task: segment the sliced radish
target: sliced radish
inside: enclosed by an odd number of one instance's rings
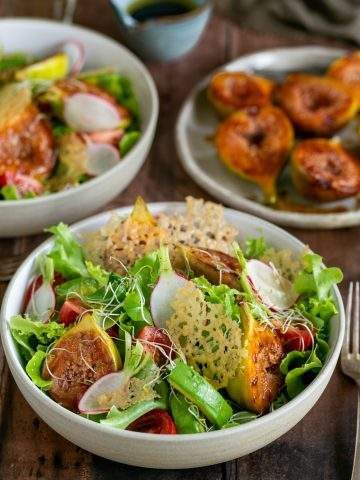
[[[49,283],[42,283],[38,289],[34,290],[27,305],[25,313],[30,316],[41,322],[46,323],[51,317],[55,309],[56,300],[54,290]]]
[[[118,128],[119,129],[111,130],[107,130],[86,134],[86,139],[94,143],[101,143],[106,144],[117,145],[123,135],[123,130]]]
[[[101,174],[107,171],[114,166],[120,161],[120,155],[118,149],[111,145],[107,144],[93,143],[87,144],[87,172],[89,175],[96,176]]]
[[[103,395],[112,394],[112,393],[121,389],[127,390],[130,378],[128,374],[123,369],[122,371],[109,374],[102,377],[93,384],[84,394],[80,400],[78,408],[81,413],[90,414],[104,413],[110,410],[111,406],[104,406],[99,404],[99,398]]]
[[[69,74],[75,75],[80,72],[85,62],[85,49],[83,44],[77,40],[70,40],[63,43],[59,46],[58,51],[62,52],[66,54],[69,60]]]
[[[112,129],[116,128],[120,125],[121,119],[118,111],[114,105],[105,99],[93,94],[85,93],[76,93],[67,98],[64,103],[64,118],[67,124],[76,131],[81,132],[89,133]]]
[[[188,280],[174,272],[167,272],[160,275],[159,279],[151,294],[150,303],[152,317],[154,322],[157,327],[162,328],[166,328],[166,322],[171,316],[173,312],[172,306],[171,306],[178,291],[180,289],[187,285]]]
[[[258,260],[252,259],[247,262],[247,272],[249,280],[255,292],[267,306],[275,310],[284,310],[289,308],[294,304],[298,297],[298,296],[293,290],[291,282],[281,275],[279,273],[275,268],[265,263]]]

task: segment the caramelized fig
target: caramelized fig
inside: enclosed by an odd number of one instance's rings
[[[176,248],[174,256],[174,267],[183,271],[190,269],[197,276],[204,275],[211,283],[216,284],[222,283],[234,288],[238,288],[239,264],[235,258],[222,252],[210,249],[200,248],[185,245],[181,245]]]
[[[44,379],[53,379],[52,386],[48,393],[58,403],[72,410],[77,410],[79,400],[90,385],[103,376],[119,370],[121,362],[117,348],[110,337],[97,323],[92,314],[85,314],[77,324],[58,340],[48,355],[44,363],[43,374]]]
[[[259,185],[263,191],[267,202],[273,204],[276,200],[276,180],[286,160],[288,153],[292,146],[294,136],[293,129],[286,115],[279,109],[270,105],[259,109],[251,109],[239,111],[233,114],[220,124],[216,133],[215,141],[220,159],[236,174]]]
[[[241,313],[243,336],[242,342],[245,353],[237,369],[235,377],[229,380],[227,390],[230,397],[242,407],[257,413],[262,413],[268,410],[272,401],[275,399],[279,392],[281,384],[281,375],[278,368],[283,355],[283,350],[280,338],[275,331],[265,326],[261,326],[253,317],[248,306],[243,306]]]
[[[240,109],[248,107],[261,107],[269,104],[274,87],[274,83],[270,80],[265,78],[241,72],[221,72],[214,75],[211,80],[208,90],[208,97],[213,106],[221,116],[226,116]]]
[[[44,179],[49,176],[55,164],[55,146],[50,124],[43,117],[35,105],[31,104],[31,93],[28,87],[17,85],[19,84],[10,84],[0,89],[0,175],[9,172],[14,172],[34,177],[40,180]]]
[[[348,85],[360,103],[360,51],[356,51],[338,59],[333,62],[329,67],[327,75],[340,81]]]
[[[304,74],[294,74],[287,77],[286,81],[280,88],[277,97],[280,104],[296,127],[305,132],[322,135],[330,135],[338,130],[351,120],[356,113],[358,108],[358,102],[348,86],[333,78]]]
[[[298,191],[303,195],[321,201],[332,201],[357,195],[360,190],[360,162],[352,153],[347,150],[339,143],[334,141],[323,139],[309,139],[299,143],[292,153],[291,164],[292,176],[293,182]]]

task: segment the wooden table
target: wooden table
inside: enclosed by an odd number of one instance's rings
[[[56,479],[61,480],[166,480],[235,480],[239,479],[254,480],[296,480],[349,479],[350,475],[355,434],[356,392],[354,385],[337,370],[324,394],[312,411],[292,430],[274,443],[246,457],[221,465],[186,471],[155,471],[121,465],[90,454],[63,439],[42,422],[28,406],[11,378],[0,345],[0,480]],[[182,200],[187,194],[210,199],[184,172],[176,157],[173,134],[177,113],[182,102],[194,84],[212,69],[242,54],[270,47],[316,43],[336,44],[321,38],[308,37],[300,33],[288,38],[238,28],[224,19],[215,16],[201,41],[193,52],[178,61],[168,64],[148,65],[159,89],[161,106],[156,139],[146,164],[134,182],[112,203],[112,207],[131,204],[139,193],[148,201]],[[338,265],[344,270],[346,282],[360,277],[360,265],[356,262],[360,257],[359,228],[333,231],[290,230],[299,238],[321,254],[329,265]],[[116,21],[106,0],[89,1],[81,0],[75,21],[119,39]],[[44,237],[37,236],[1,242],[0,261],[14,250],[30,252]],[[0,286],[0,296],[4,291],[6,285]]]

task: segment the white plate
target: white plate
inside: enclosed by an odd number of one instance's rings
[[[360,224],[360,210],[351,210],[339,213],[302,213],[276,210],[260,203],[262,196],[258,187],[251,183],[242,180],[223,165],[219,160],[213,142],[209,140],[213,135],[219,122],[218,117],[206,98],[206,88],[214,72],[196,86],[183,105],[178,118],[176,128],[176,143],[179,156],[186,171],[198,184],[222,202],[235,208],[242,209],[276,223],[283,225],[308,228],[341,228]],[[288,72],[303,71],[319,73],[325,70],[332,60],[343,55],[346,51],[339,49],[309,46],[268,50],[245,56],[223,66],[218,69],[232,71],[240,70],[258,73],[265,76],[269,73],[274,79],[281,80]],[[351,127],[342,133],[343,137],[349,138]],[[348,205],[349,201],[332,204],[331,206]],[[323,208],[329,208],[329,204]],[[350,200],[350,204],[355,203]]]
[[[23,293],[34,272],[36,256],[50,249],[52,241],[48,240],[38,247],[24,262],[17,271],[8,287],[4,298],[0,316],[1,321],[0,329],[3,346],[10,369],[18,386],[25,398],[38,415],[51,427],[60,434],[77,445],[100,456],[131,465],[158,468],[187,468],[214,464],[230,460],[250,453],[270,443],[289,430],[301,420],[314,405],[330,380],[340,352],[344,333],[344,312],[342,300],[338,288],[333,289],[339,314],[331,319],[330,350],[324,366],[314,381],[300,394],[287,404],[275,411],[246,424],[234,428],[202,434],[182,435],[157,435],[126,431],[121,431],[85,419],[65,409],[49,398],[34,385],[26,374],[22,366],[8,326],[8,319],[21,311]],[[255,217],[226,208],[225,213],[227,220],[235,225],[240,233],[239,242],[250,236],[263,235],[268,243],[274,247],[289,249],[299,256],[305,247],[300,241],[283,230]],[[100,228],[110,218],[110,212],[105,212],[76,224],[72,229],[77,235]],[[154,214],[164,211],[180,211],[184,209],[184,203],[157,203],[148,205]],[[128,214],[132,207],[117,209],[119,214]]]
[[[115,166],[103,174],[76,187],[46,196],[31,199],[11,201],[0,201],[0,237],[10,237],[41,232],[46,227],[60,221],[73,222],[92,213],[117,196],[134,178],[144,162],[151,146],[155,131],[158,115],[158,96],[155,85],[150,74],[142,62],[127,49],[115,41],[100,34],[81,27],[44,20],[14,19],[0,20],[0,45],[5,52],[20,51],[42,57],[53,50],[55,46],[69,39],[76,39],[83,43],[85,48],[86,61],[84,69],[90,69],[113,66],[130,79],[140,104],[142,136],[131,151]]]

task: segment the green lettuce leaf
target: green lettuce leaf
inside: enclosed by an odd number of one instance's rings
[[[65,326],[56,322],[43,323],[30,320],[28,317],[24,317],[20,315],[14,315],[9,322],[10,329],[13,337],[19,347],[19,351],[23,359],[27,362],[31,359],[37,350],[41,349],[43,350],[63,335],[66,330]]]
[[[81,299],[86,301],[87,297],[88,297],[95,293],[100,287],[99,283],[93,278],[82,277],[78,277],[67,281],[61,284],[56,287],[56,295],[58,301],[63,301],[70,297],[80,297]]]
[[[42,366],[44,361],[46,357],[46,353],[42,350],[38,350],[31,358],[26,365],[25,369],[28,375],[31,379],[35,385],[44,390],[48,390],[52,384],[52,380],[46,380],[42,378]]]
[[[250,238],[246,239],[245,245],[245,249],[244,253],[245,257],[249,259],[253,258],[254,259],[258,259],[263,256],[267,248],[266,242],[264,236],[259,236],[261,237],[254,238]]]
[[[298,395],[316,376],[322,367],[322,362],[317,354],[317,346],[313,351],[309,352],[291,351],[287,355],[282,361],[280,365],[280,371],[285,377],[285,382],[287,393],[290,399]]]
[[[66,278],[72,278],[80,276],[88,277],[88,270],[85,264],[85,260],[83,248],[75,239],[68,226],[62,223],[59,224],[48,229],[47,231],[51,233],[55,236],[54,241],[54,246],[47,256],[53,259],[55,271],[61,273]]]
[[[228,317],[234,319],[232,320],[240,321],[240,308],[237,300],[240,294],[238,290],[230,288],[230,287],[224,284],[216,285],[211,284],[204,276],[199,277],[191,279],[196,285],[205,295],[206,300],[211,303],[222,304]]]
[[[128,153],[138,141],[141,135],[141,131],[134,130],[124,134],[119,143],[119,148],[121,157],[122,157]]]
[[[110,274],[109,272],[104,269],[99,265],[95,265],[90,261],[85,261],[86,267],[88,271],[89,276],[93,279],[94,279],[98,282],[99,286],[106,286],[108,282]]]

